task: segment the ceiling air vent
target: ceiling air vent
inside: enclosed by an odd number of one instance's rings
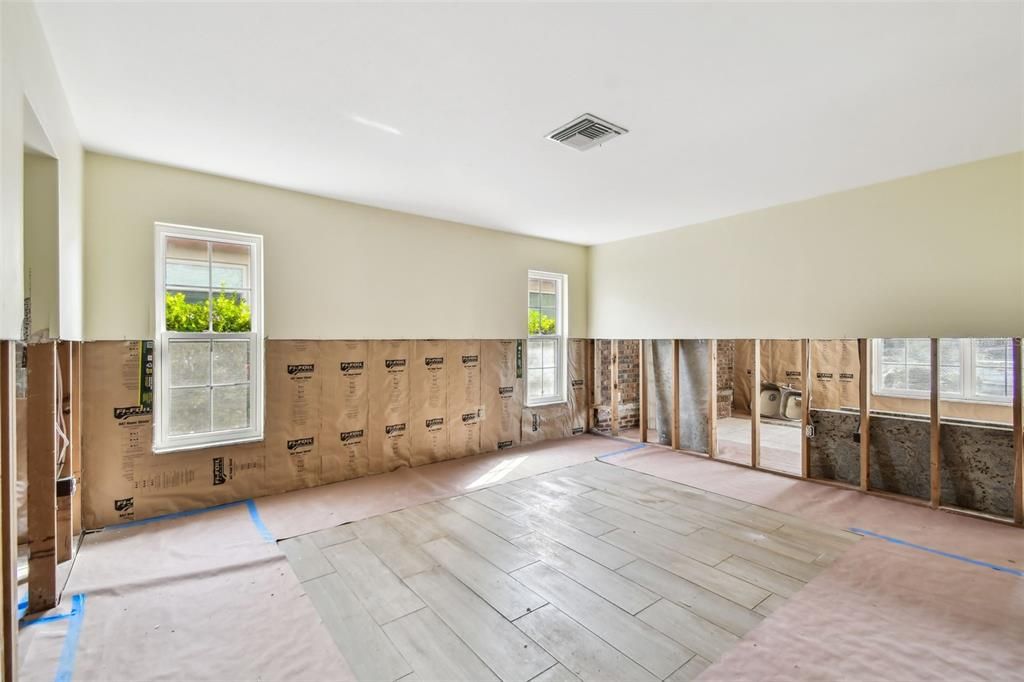
[[[600,145],[616,137],[628,133],[626,129],[599,118],[590,114],[584,114],[548,134],[547,138],[563,144],[579,151],[584,151]]]

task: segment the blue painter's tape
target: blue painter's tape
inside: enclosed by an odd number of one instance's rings
[[[183,518],[214,511],[234,507],[243,504],[242,500],[200,509],[188,510],[145,519],[132,521],[106,526],[103,530],[117,530],[135,527],[157,522]]]
[[[23,621],[19,624],[19,628],[25,628],[43,623],[60,621],[72,618],[77,615],[80,610],[80,602],[75,597],[81,596],[84,601],[84,595],[76,595],[72,598],[72,606],[69,612],[49,615]],[[27,610],[27,601],[19,603],[19,609],[23,604]]]
[[[595,459],[602,460],[610,457],[645,448],[647,447],[645,444],[641,443],[639,444],[635,444],[631,447],[613,452],[604,454],[597,457]],[[631,442],[629,441],[623,441],[626,442]]]
[[[996,571],[1003,572],[1020,577],[1024,577],[1024,570],[1017,569],[990,563],[916,544],[899,539],[858,528],[848,528],[852,532],[864,536],[878,539],[902,546],[923,551],[940,556],[991,569]]]
[[[260,515],[255,502],[252,498],[246,501],[246,502],[252,521],[260,535],[266,542],[275,542],[275,537],[265,525]]]
[[[17,618],[20,621],[24,616],[27,610],[28,604],[28,599],[25,600],[18,603]]]
[[[84,619],[86,594],[74,594],[72,598],[72,610],[69,616],[69,623],[58,665],[55,682],[71,682],[82,625]]]

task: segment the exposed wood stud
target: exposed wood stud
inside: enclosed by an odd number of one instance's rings
[[[810,414],[812,363],[810,349],[810,341],[806,339],[801,339],[801,366],[802,382],[801,405],[801,423],[802,427],[801,444],[801,477],[806,479],[809,475],[810,459],[810,439],[808,435],[810,424]]]
[[[644,443],[648,442],[648,383],[647,368],[646,364],[648,356],[646,349],[647,340],[640,339],[639,344],[639,421],[640,442]]]
[[[671,379],[672,401],[671,442],[672,449],[679,449],[680,443],[680,411],[679,388],[680,361],[679,357],[680,351],[680,340],[674,339],[672,343],[672,370]]]
[[[612,436],[619,436],[619,366],[618,362],[619,350],[619,340],[610,340],[611,348],[611,359],[609,371],[610,375],[609,385],[610,387],[610,399],[611,403],[610,410],[610,431]]]
[[[595,393],[599,388],[599,383],[595,374],[594,366],[595,348],[596,340],[590,339],[586,345],[586,372],[590,385],[590,389],[587,393],[587,428],[589,433],[594,430],[594,425]]]
[[[76,491],[72,499],[72,532],[76,543],[82,532],[82,503],[81,484],[83,441],[82,421],[83,367],[84,344],[80,341],[72,342],[71,367],[72,384],[71,401],[71,417],[70,421],[72,458],[71,473],[76,482]]]
[[[869,490],[870,466],[870,369],[871,365],[870,350],[870,340],[861,338],[858,342],[859,363],[859,398],[860,420],[860,490],[865,491]]]
[[[55,537],[56,533],[56,448],[57,442],[55,425],[56,411],[56,342],[27,345],[29,378],[28,385],[28,522],[30,554],[29,565],[29,597],[28,612],[33,613],[55,607],[57,602]]]
[[[1022,398],[1024,378],[1024,363],[1022,363],[1022,339],[1018,337],[1012,340],[1013,384],[1013,428],[1014,450],[1014,522],[1018,525],[1024,525],[1024,423],[1024,396]]]
[[[761,381],[761,339],[753,339],[753,362],[752,375],[750,379],[751,411],[751,465],[760,468],[760,403]]]
[[[939,342],[938,338],[931,338],[930,343],[930,498],[931,508],[938,508],[941,502],[941,443],[940,439],[941,429],[939,407],[939,388],[940,384],[939,367]]]
[[[65,427],[65,434],[70,439],[64,453],[64,461],[56,473],[57,479],[71,475],[75,453],[70,442],[72,430],[71,411],[72,396],[79,390],[73,383],[72,348],[73,342],[63,341],[57,343],[57,358],[58,364],[56,371],[60,374],[62,393],[55,396],[58,421],[62,415]],[[56,497],[57,508],[55,541],[56,563],[62,563],[72,558],[73,526],[71,496]],[[56,449],[58,454],[62,448],[64,443],[58,438]]]
[[[709,374],[710,396],[708,415],[708,456],[714,459],[717,449],[718,392],[718,372],[717,339],[708,339],[709,348],[708,352],[709,358]]]
[[[17,609],[18,598],[17,579],[17,508],[15,490],[16,473],[15,416],[14,341],[0,341],[0,508],[0,555],[2,559],[2,572],[0,576],[3,591],[1,600],[3,624],[3,680],[14,680],[18,678],[17,670],[18,656],[17,652],[18,636]]]

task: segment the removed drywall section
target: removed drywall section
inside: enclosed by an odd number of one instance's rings
[[[941,503],[1009,518],[1013,518],[1014,462],[1013,435],[1011,428],[992,425],[983,426],[975,424],[941,423],[940,437],[941,467],[942,474]]]
[[[710,367],[710,341],[687,339],[679,341],[679,378],[678,382],[679,402],[679,449],[707,454],[709,441],[709,400],[711,392],[709,371]]]
[[[527,274],[530,269],[568,274],[568,317],[565,334],[581,338],[587,333],[588,248],[322,198],[196,172],[90,153],[86,155],[86,302],[89,339],[145,338],[153,335],[153,223],[158,221],[260,234],[264,239],[265,322],[267,337],[275,339],[478,339],[517,338],[525,332]],[[439,315],[440,302],[454,299],[458,300],[456,312]],[[338,299],[325,307],[325,294]]]
[[[645,340],[645,362],[647,366],[648,432],[648,441],[667,446],[672,446],[672,356],[674,344],[672,340]]]
[[[620,431],[639,427],[639,358],[640,342],[636,340],[622,340],[614,341],[602,339],[594,341],[595,349],[595,363],[599,379],[595,410],[595,430],[604,433],[610,432],[611,424],[611,403],[613,384],[618,386],[618,427]],[[618,348],[618,376],[614,383],[611,376],[612,354],[616,343]]]
[[[719,418],[727,418],[732,416],[732,409],[735,387],[735,342],[731,340],[717,340],[717,409]]]
[[[810,422],[813,428],[813,436],[809,441],[809,463],[808,476],[814,479],[840,481],[855,486],[860,484],[860,446],[859,441],[860,417],[858,412],[811,409],[810,414]]]
[[[1024,327],[1024,284],[1021,188],[1024,184],[1024,152],[1020,152],[655,234],[590,247],[590,337],[727,338],[754,336],[763,338],[922,337],[959,336],[967,330],[979,337],[1017,336]],[[919,252],[927,244],[927,258],[909,260],[906,254]],[[970,273],[968,286],[952,273]]]

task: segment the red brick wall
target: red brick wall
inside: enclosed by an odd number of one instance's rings
[[[619,352],[618,365],[618,390],[620,391],[618,409],[620,430],[639,427],[640,340],[619,340],[618,345]],[[595,340],[595,365],[599,373],[598,390],[595,409],[595,430],[602,432],[610,432],[611,416],[611,362],[612,340]]]

